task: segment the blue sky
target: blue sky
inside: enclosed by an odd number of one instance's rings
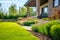
[[[0,0],[1,5],[2,3],[2,7],[4,10],[8,10],[8,8],[13,4],[11,3],[16,4],[18,10],[19,7],[23,7],[23,5],[28,1],[26,0]]]

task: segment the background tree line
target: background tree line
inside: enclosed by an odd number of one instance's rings
[[[24,7],[21,8],[20,6],[18,11],[16,8],[17,6],[14,4],[12,4],[9,8],[7,12],[4,11],[2,7],[2,4],[0,2],[0,19],[16,19],[20,17],[23,18],[23,17],[27,17],[27,9],[28,8]],[[29,8],[30,12],[30,16],[35,16],[36,15],[35,12],[35,10],[34,12],[32,7]]]

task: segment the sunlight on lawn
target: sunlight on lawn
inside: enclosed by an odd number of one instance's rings
[[[0,22],[0,40],[38,40],[38,38],[37,38],[30,33],[24,29],[19,25],[15,23],[11,22]]]

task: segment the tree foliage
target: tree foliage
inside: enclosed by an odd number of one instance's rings
[[[7,19],[17,19],[19,17],[23,17],[21,18],[26,17],[27,17],[27,7],[21,7],[23,8],[19,7],[19,9],[18,11],[16,7],[18,7],[14,4],[13,4],[9,7],[8,11],[4,12],[6,11],[3,11],[3,9],[1,5],[1,2],[0,4],[0,19],[4,19],[2,18]],[[34,12],[32,7],[29,7],[30,12],[30,16],[35,16],[35,12]]]
[[[23,17],[27,16],[27,8],[25,7],[21,7],[23,8],[19,8],[19,13],[21,17]]]
[[[12,4],[10,8],[9,6],[9,15],[16,15],[17,13],[16,5],[14,3],[13,6]]]

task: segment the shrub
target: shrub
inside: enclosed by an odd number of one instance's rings
[[[32,29],[33,31],[41,33],[45,35],[53,37],[54,40],[60,40],[60,21],[56,20],[55,21],[51,21],[45,24],[40,25],[38,24],[33,26]]]
[[[44,20],[48,20],[48,18],[41,18]]]
[[[44,33],[44,31],[43,26],[45,25],[40,25],[39,28],[39,33],[45,34]]]
[[[31,24],[35,24],[35,22],[31,21],[33,22],[27,22],[29,21],[23,23],[24,26],[30,26]]]
[[[54,40],[60,40],[60,24],[58,25],[54,25],[52,26],[50,31],[51,35],[52,36]]]
[[[38,31],[38,32],[43,34],[51,36],[50,35],[50,28],[53,24],[54,25],[60,24],[60,21],[56,20],[57,21],[51,21],[45,24],[40,25],[36,24],[39,26],[34,25],[36,26],[32,28],[35,30],[39,30]],[[36,29],[35,28],[35,27],[39,27]]]
[[[0,18],[0,23],[2,21]]]
[[[38,30],[39,26],[40,25],[35,24],[33,25],[32,26],[32,31],[37,32],[39,32],[39,28]]]
[[[50,32],[49,32],[51,25],[48,23],[44,24],[43,23],[40,27],[39,25],[39,33],[46,34],[44,35],[49,35],[50,37]]]
[[[60,24],[60,21],[56,20],[57,21],[51,21],[48,23],[44,25],[44,27],[45,31],[44,29],[45,34],[50,36],[50,32],[48,31],[50,31],[50,27],[53,25],[55,25]]]
[[[39,21],[39,19],[38,18],[34,18],[33,22],[34,21],[36,23],[40,22]]]
[[[46,35],[49,35],[49,31],[50,27],[49,24],[44,24],[40,26],[39,29],[39,33],[42,33]]]
[[[33,22],[38,23],[39,19],[37,18],[30,18],[26,20],[31,21],[35,21]]]
[[[29,26],[33,24],[38,23],[38,20],[40,19],[36,18],[23,18],[23,19],[19,21],[18,19],[18,23],[24,26]]]

